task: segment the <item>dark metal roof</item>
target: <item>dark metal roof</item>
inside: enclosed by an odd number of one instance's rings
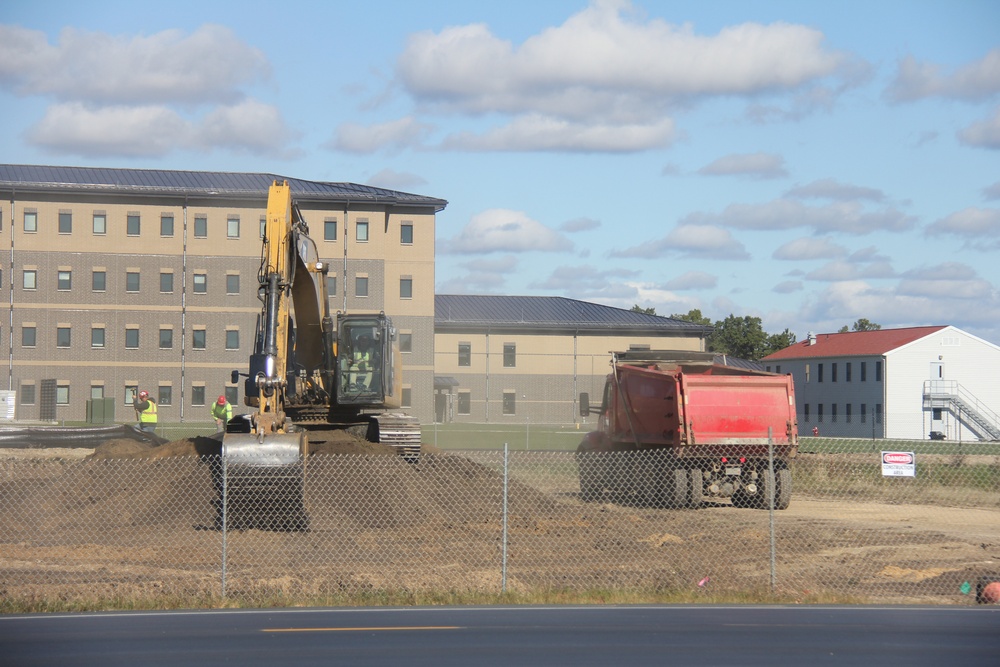
[[[405,205],[434,208],[439,211],[448,204],[445,200],[359,184],[310,181],[269,173],[207,172],[140,169],[0,164],[0,190],[13,190],[25,192],[72,192],[175,196],[217,196],[260,197],[266,199],[269,186],[276,180],[287,180],[298,201],[327,201]]]
[[[620,329],[632,332],[641,331],[687,335],[706,335],[713,329],[699,324],[561,297],[480,295],[435,295],[435,328],[440,331],[483,328],[512,330],[517,329],[606,330]]]

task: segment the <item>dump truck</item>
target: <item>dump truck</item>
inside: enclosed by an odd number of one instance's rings
[[[262,305],[257,321],[254,347],[247,372],[232,371],[232,382],[245,377],[243,402],[252,412],[234,417],[226,426],[222,447],[226,501],[226,526],[298,530],[309,528],[303,490],[310,431],[337,429],[349,431],[364,439],[385,444],[410,461],[419,458],[421,438],[419,420],[400,411],[402,392],[398,334],[386,313],[331,313],[327,290],[328,264],[320,259],[303,215],[294,201],[287,181],[275,181],[269,189],[261,262],[258,274],[258,296]]]
[[[587,433],[576,452],[581,497],[588,501],[618,497],[660,506],[698,507],[707,502],[721,502],[747,508],[770,508],[785,509],[790,505],[792,483],[789,462],[798,452],[798,436],[794,388],[791,376],[769,373],[736,365],[711,352],[632,350],[612,353],[612,371],[607,377],[600,407],[592,407],[587,393],[580,394],[580,414],[599,414],[597,430]]]

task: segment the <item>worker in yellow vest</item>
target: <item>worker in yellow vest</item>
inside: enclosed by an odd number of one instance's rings
[[[232,407],[224,395],[220,395],[217,400],[213,405],[211,410],[211,414],[217,425],[217,432],[221,432],[225,431],[226,425],[232,418]]]
[[[133,405],[138,417],[140,431],[155,432],[157,425],[157,406],[155,401],[149,395],[145,390],[138,392],[138,396]]]

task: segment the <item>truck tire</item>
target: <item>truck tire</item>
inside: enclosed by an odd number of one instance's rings
[[[599,463],[596,459],[597,455],[590,453],[585,453],[579,461],[579,472],[580,494],[581,499],[586,502],[590,502],[596,500],[601,493],[602,489],[597,470]]]
[[[699,468],[695,468],[688,471],[688,475],[690,487],[690,507],[695,508],[701,507],[705,501],[703,471]]]
[[[667,503],[669,507],[676,509],[689,507],[690,499],[690,485],[688,471],[682,468],[677,468],[667,472],[666,480],[670,492],[670,496]]]
[[[784,510],[789,507],[792,490],[792,482],[791,471],[785,467],[776,471],[777,479],[777,486],[775,496],[775,509],[780,510]]]

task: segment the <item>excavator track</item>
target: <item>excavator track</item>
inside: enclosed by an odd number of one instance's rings
[[[419,420],[414,417],[401,413],[386,413],[373,416],[373,421],[377,424],[378,442],[394,448],[404,459],[415,462],[419,459],[422,439]]]

